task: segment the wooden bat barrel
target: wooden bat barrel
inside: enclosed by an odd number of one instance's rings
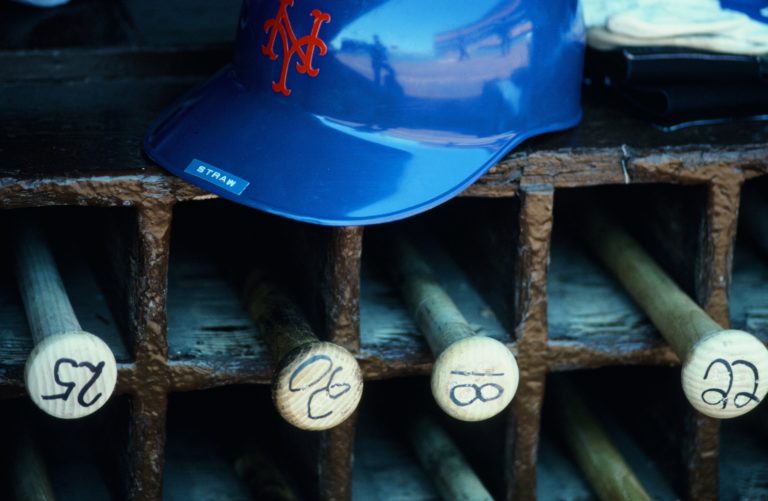
[[[577,229],[606,267],[614,274],[638,305],[642,308],[682,362],[682,384],[685,395],[694,408],[706,415],[717,418],[732,418],[749,412],[764,398],[768,387],[763,381],[768,371],[768,351],[762,342],[754,336],[741,330],[724,329],[712,319],[664,272],[639,243],[605,213],[591,208],[585,208],[585,217]]]
[[[72,419],[84,417],[100,409],[111,397],[117,381],[117,365],[111,349],[96,335],[83,331],[73,310],[57,268],[42,231],[26,220],[25,223],[16,225],[15,244],[16,275],[27,318],[35,346],[26,362],[25,371],[25,386],[33,402],[46,413],[59,418]]]
[[[262,273],[254,272],[246,280],[245,295],[251,316],[256,321],[268,347],[276,367],[273,374],[272,389],[273,400],[280,415],[289,423],[304,430],[325,430],[340,424],[353,414],[362,396],[363,384],[362,374],[357,361],[351,353],[336,344],[319,340],[295,303],[277,288],[265,281]]]
[[[503,410],[514,397],[519,382],[519,370],[514,356],[504,344],[493,338],[477,335],[448,295],[439,284],[432,270],[414,246],[405,239],[397,239],[394,246],[396,268],[395,273],[405,302],[436,358],[431,375],[431,385],[433,396],[440,407],[449,415],[462,421],[478,421],[490,418]]]
[[[547,391],[553,399],[557,425],[571,452],[592,487],[600,499],[606,501],[626,500],[630,501],[651,501],[650,497],[616,448],[598,421],[590,412],[588,407],[574,386],[559,378],[556,384],[548,385]]]
[[[453,500],[492,501],[493,498],[477,476],[449,435],[442,429],[434,419],[426,415],[420,415],[409,420],[407,430],[409,438],[416,452],[418,459],[431,478],[438,491],[444,499]]]

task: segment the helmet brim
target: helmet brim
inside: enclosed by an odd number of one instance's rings
[[[233,69],[228,66],[172,105],[151,125],[144,142],[145,152],[159,165],[191,183],[226,199],[292,219],[324,225],[366,225],[397,220],[425,211],[460,193],[502,158],[506,153],[528,137],[573,126],[579,121],[580,116],[536,130],[515,131],[492,137],[470,137],[430,130],[399,129],[340,122],[308,111],[290,99],[247,88],[239,82]]]

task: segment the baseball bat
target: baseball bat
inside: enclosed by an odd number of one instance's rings
[[[114,356],[107,344],[95,335],[84,331],[79,323],[71,305],[51,252],[42,231],[28,220],[15,226],[15,259],[17,280],[31,333],[35,346],[26,362],[24,377],[27,390],[34,403],[51,416],[66,419],[80,418],[91,414],[99,409],[108,401],[114,390],[117,379],[117,368]]]
[[[449,415],[462,421],[478,421],[490,418],[503,410],[512,399],[518,386],[519,372],[515,357],[504,344],[493,338],[477,335],[449,296],[439,284],[433,271],[413,244],[399,237],[394,244],[395,263],[395,273],[405,302],[436,358],[431,375],[431,389],[436,402]]]
[[[418,459],[432,480],[438,491],[444,499],[456,500],[489,501],[493,498],[467,462],[463,455],[451,438],[439,425],[434,419],[422,413],[409,421],[407,427],[408,436],[416,452]]]
[[[710,317],[668,276],[638,242],[608,215],[593,208],[585,208],[585,217],[577,230],[603,263],[623,285],[635,302],[641,307],[682,362],[682,385],[686,397],[695,409],[708,416],[716,418],[732,418],[750,411],[762,400],[768,388],[761,380],[761,375],[768,373],[768,350],[755,336],[740,330],[724,329]]]
[[[11,440],[13,440],[12,457],[8,463],[11,470],[11,488],[15,499],[22,501],[52,501],[56,500],[49,478],[46,466],[37,443],[26,423],[20,422],[19,426]]]
[[[314,333],[300,310],[286,294],[264,279],[264,275],[257,271],[248,276],[245,286],[245,295],[250,314],[256,322],[269,350],[276,367],[272,378],[272,397],[278,411],[283,418],[296,427],[306,430],[323,430],[331,428],[345,421],[356,409],[362,395],[363,383],[362,374],[357,361],[351,353],[336,344],[319,340]]]
[[[573,385],[559,379],[557,383],[549,385],[547,390],[553,397],[557,425],[573,456],[595,492],[601,500],[608,501],[624,500],[635,501],[651,501],[650,497],[641,484],[598,421],[590,412],[582,397]]]

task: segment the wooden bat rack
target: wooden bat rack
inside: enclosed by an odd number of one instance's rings
[[[69,18],[50,17],[54,32],[45,35],[19,23],[0,44],[0,242],[7,242],[12,219],[22,211],[45,227],[82,329],[100,333],[119,363],[116,394],[101,411],[80,421],[56,421],[33,408],[25,395],[23,368],[32,345],[6,244],[0,248],[0,408],[15,423],[26,422],[45,456],[53,487],[61,499],[190,499],[207,492],[224,492],[233,499],[247,499],[234,465],[239,454],[256,447],[271,456],[303,497],[326,499],[385,499],[398,493],[437,497],[397,425],[418,404],[437,414],[428,389],[432,355],[389,277],[376,240],[393,231],[419,235],[440,282],[475,330],[503,341],[515,353],[521,374],[517,394],[506,412],[482,424],[442,420],[494,497],[500,499],[595,499],[562,444],[546,388],[564,378],[577,385],[619,438],[615,441],[636,472],[651,493],[698,500],[768,495],[753,479],[768,470],[765,409],[724,423],[693,412],[681,392],[679,360],[624,291],[577,239],[580,204],[597,201],[621,220],[686,291],[721,325],[744,329],[768,340],[768,253],[756,250],[739,218],[768,219],[768,213],[739,211],[768,196],[768,126],[754,123],[705,126],[664,133],[621,109],[585,95],[583,123],[576,129],[531,140],[512,152],[460,197],[422,216],[382,227],[317,227],[285,220],[219,200],[155,167],[140,151],[146,126],[167,103],[226,63],[239,0],[170,2],[85,0],[63,7]],[[245,265],[277,272],[318,335],[355,353],[366,382],[359,412],[337,428],[322,432],[299,431],[280,421],[269,394],[273,362],[229,274],[246,272]],[[0,4],[0,32],[10,32],[21,7]]]

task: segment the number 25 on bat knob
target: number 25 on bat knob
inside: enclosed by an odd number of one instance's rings
[[[28,322],[35,346],[27,360],[25,368],[25,384],[32,401],[46,413],[59,418],[72,419],[86,416],[98,410],[110,399],[117,381],[117,368],[114,356],[109,347],[98,337],[82,330],[69,300],[54,260],[41,231],[30,220],[15,225],[16,274]]]

